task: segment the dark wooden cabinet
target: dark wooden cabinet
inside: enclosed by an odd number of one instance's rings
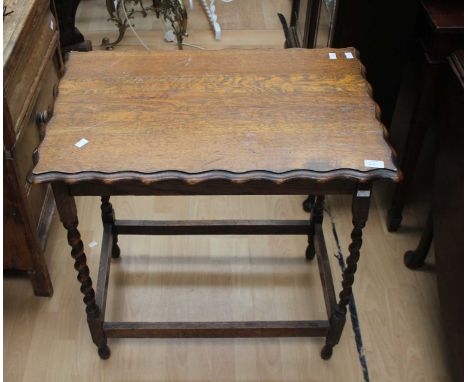
[[[464,334],[464,307],[463,303],[464,289],[464,225],[464,178],[464,57],[463,50],[459,50],[449,57],[449,64],[441,74],[441,79],[445,84],[439,95],[440,119],[434,174],[433,222],[434,226],[434,243],[440,303],[446,339],[446,344],[453,375],[454,381],[462,381],[464,365],[464,346],[463,342]]]
[[[442,0],[420,0],[419,15],[415,31],[415,46],[400,89],[391,128],[391,140],[398,153],[400,165],[405,176],[403,180],[395,187],[387,217],[387,226],[389,231],[396,231],[402,222],[404,206],[409,194],[427,132],[437,119],[435,111],[438,104],[437,95],[444,91],[445,81],[440,79],[441,73],[447,68],[447,57],[456,50],[463,48],[463,3],[459,0],[446,1]],[[428,167],[421,161],[422,167]]]
[[[333,47],[338,48],[354,47],[359,50],[361,59],[367,70],[366,75],[374,90],[374,97],[382,111],[381,120],[388,127],[391,121],[401,81],[412,46],[412,37],[417,14],[418,0],[383,0],[379,1],[357,0],[350,1],[340,0],[294,0],[290,28],[298,42],[300,47],[311,48]]]
[[[435,151],[433,201],[424,232],[416,249],[406,252],[404,258],[406,266],[413,270],[423,266],[432,242],[434,242],[440,304],[445,332],[447,354],[452,368],[453,381],[463,381],[464,359],[463,355],[464,349],[463,343],[464,321],[463,293],[464,273],[464,238],[463,225],[464,183],[463,179],[464,167],[464,59],[463,50],[458,50],[447,57],[448,64],[440,68],[440,80],[444,85],[437,94],[437,110],[439,123],[437,134],[437,143]]]
[[[4,43],[3,132],[4,144],[3,148],[4,232],[4,270],[26,271],[31,280],[35,295],[52,296],[53,290],[43,253],[45,247],[49,225],[55,208],[51,190],[46,186],[33,186],[26,180],[37,157],[36,150],[45,133],[45,124],[52,115],[59,79],[63,73],[63,63],[59,45],[59,33],[55,16],[49,0],[21,0],[7,4],[7,11],[14,11],[4,17]]]

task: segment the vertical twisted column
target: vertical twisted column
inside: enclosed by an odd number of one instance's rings
[[[111,196],[101,196],[101,215],[103,224],[111,224],[112,226],[113,241],[112,244],[112,258],[120,258],[120,249],[118,245],[118,237],[117,233],[115,229],[115,213],[113,209],[112,205],[109,201]]]
[[[98,346],[98,354],[102,359],[106,359],[110,357],[110,350],[107,344],[107,338],[102,325],[103,321],[99,307],[96,302],[95,297],[95,293],[92,283],[83,244],[80,233],[77,228],[78,224],[77,210],[74,198],[70,193],[68,186],[63,183],[53,183],[52,187],[57,208],[61,221],[67,232],[67,237],[68,243],[71,247],[71,257],[75,260],[74,267],[78,273],[77,278],[81,285],[80,290],[83,295],[83,301],[86,306],[87,321],[93,341]]]
[[[86,306],[86,312],[89,317],[95,318],[99,317],[100,312],[95,300],[95,292],[92,285],[92,280],[89,273],[89,269],[87,265],[87,259],[84,252],[84,248],[80,233],[77,228],[78,224],[78,220],[72,222],[63,223],[65,228],[67,231],[67,236],[68,244],[72,247],[71,254],[72,258],[75,260],[74,267],[77,272],[78,272],[77,279],[81,284],[80,291],[84,295],[83,300]]]
[[[357,263],[360,257],[360,249],[362,245],[362,230],[365,226],[366,221],[358,220],[353,220],[353,225],[354,227],[351,234],[352,241],[348,248],[350,253],[346,260],[346,267],[343,272],[342,287],[343,288],[339,295],[339,301],[338,306],[345,316],[347,309],[346,308],[350,300],[352,292],[352,286],[354,282],[354,275],[357,269]]]
[[[205,12],[209,20],[211,26],[215,34],[215,39],[220,41],[221,37],[221,27],[219,23],[217,22],[216,7],[215,2],[214,0],[210,0],[210,5],[208,5],[207,0],[200,0],[201,5]]]
[[[362,245],[362,230],[365,226],[367,220],[370,203],[370,186],[362,185],[357,187],[354,195],[352,204],[353,222],[353,229],[351,235],[351,243],[348,248],[349,250],[349,255],[346,260],[346,267],[342,274],[342,289],[339,295],[339,302],[334,306],[332,316],[330,322],[330,328],[326,338],[326,343],[322,350],[321,355],[323,359],[328,359],[332,356],[333,348],[339,341],[343,330],[346,319],[347,307],[350,301],[352,294],[352,286],[354,282],[354,276],[357,269],[357,264],[360,257],[360,249]]]

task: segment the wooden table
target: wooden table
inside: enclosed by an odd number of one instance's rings
[[[333,50],[338,59],[329,59],[329,50],[211,51],[131,52],[72,53],[47,134],[40,147],[39,160],[30,177],[34,183],[51,182],[61,221],[66,229],[83,295],[91,335],[102,359],[110,357],[107,337],[257,337],[324,336],[327,340],[321,356],[327,360],[341,336],[360,252],[362,233],[367,218],[373,181],[381,179],[396,181],[401,177],[393,162],[392,151],[385,139],[386,131],[378,120],[379,110],[371,97],[370,87],[363,77],[364,71],[353,48]],[[311,260],[317,255],[327,312],[326,319],[309,321],[245,322],[108,322],[104,320],[111,257],[119,257],[118,236],[141,235],[209,235],[232,234],[265,235],[308,235],[307,259]],[[289,221],[137,221],[116,220],[109,200],[111,195],[240,195],[314,195],[314,206],[309,220]],[[354,227],[340,294],[337,302],[322,230],[324,194],[353,194],[352,210]],[[83,195],[101,196],[104,230],[96,293],[93,288],[79,231],[74,197]],[[83,138],[90,142],[80,148],[74,145]],[[345,52],[351,53],[353,58],[345,59]]]

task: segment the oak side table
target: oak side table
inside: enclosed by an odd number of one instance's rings
[[[107,338],[178,337],[276,337],[317,336],[326,337],[322,358],[329,359],[342,333],[362,242],[362,231],[367,219],[373,182],[382,179],[397,182],[401,176],[393,161],[393,152],[386,140],[386,130],[379,121],[379,111],[371,96],[371,88],[364,78],[364,70],[353,48],[344,49],[288,50],[250,50],[143,52],[92,52],[71,54],[66,74],[61,83],[53,117],[47,126],[47,134],[40,146],[30,178],[33,183],[51,183],[60,218],[66,229],[83,295],[90,332],[101,359],[110,357]],[[326,319],[310,321],[197,322],[105,322],[106,298],[111,259],[121,256],[117,239],[123,235],[189,235],[248,235],[308,235],[307,261],[317,257],[327,313]],[[115,195],[313,195],[314,204],[309,220],[242,221],[138,221],[116,220],[109,196]],[[325,194],[352,194],[353,228],[346,268],[342,276],[342,290],[336,299],[322,228],[324,198]],[[104,229],[96,292],[93,287],[80,234],[74,196],[101,196]]]

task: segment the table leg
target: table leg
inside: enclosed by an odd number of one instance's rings
[[[310,222],[310,232],[308,235],[308,246],[306,250],[306,259],[310,261],[314,259],[315,255],[314,237],[315,235],[315,224],[322,224],[323,220],[323,216],[324,196],[320,195],[321,196],[309,196],[309,198],[313,198],[313,206],[311,211]]]
[[[93,288],[83,244],[80,233],[77,228],[78,224],[77,210],[74,198],[69,192],[68,185],[61,183],[54,183],[52,186],[58,212],[63,225],[67,231],[67,236],[68,242],[72,249],[71,254],[75,262],[74,267],[78,274],[77,278],[81,285],[80,291],[84,296],[83,301],[86,306],[87,319],[93,341],[98,348],[98,354],[103,359],[109,358],[110,354],[110,350],[107,344],[107,338],[103,328],[102,318],[100,316],[100,310],[95,300],[95,292]]]
[[[418,95],[418,100],[412,113],[413,114],[406,143],[401,153],[401,170],[404,176],[402,180],[396,184],[392,197],[391,205],[387,215],[387,228],[389,232],[393,232],[397,231],[402,221],[402,213],[411,187],[419,156],[428,126],[431,111],[434,107],[434,101],[436,89],[438,65],[425,62],[423,69],[423,77],[421,86]]]
[[[428,254],[433,238],[433,216],[431,211],[427,219],[425,228],[423,232],[422,236],[416,250],[412,251],[413,250],[407,251],[404,255],[404,262],[406,266],[410,269],[417,269],[424,265],[425,260]]]
[[[120,258],[120,249],[117,243],[118,241],[118,235],[115,228],[115,213],[111,203],[109,201],[111,196],[101,196],[101,210],[102,214],[101,215],[103,224],[111,224],[112,226],[113,241],[112,244],[112,258]]]
[[[339,295],[339,302],[335,305],[330,322],[330,328],[326,338],[326,343],[322,350],[321,355],[323,359],[328,359],[332,356],[333,348],[339,342],[344,326],[346,319],[347,307],[350,301],[352,293],[352,287],[354,280],[354,275],[357,269],[357,265],[360,255],[360,250],[362,243],[362,230],[365,226],[368,215],[370,203],[370,189],[357,188],[352,200],[352,208],[353,230],[351,234],[351,243],[349,246],[349,255],[346,260],[346,267],[342,275],[342,290]],[[359,191],[368,191],[367,196],[361,197]]]

